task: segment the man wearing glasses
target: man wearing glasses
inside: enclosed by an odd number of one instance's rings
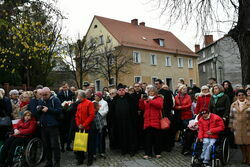
[[[39,104],[37,107],[37,112],[38,112],[41,129],[41,134],[43,142],[44,142],[46,155],[47,162],[45,166],[46,167],[60,167],[60,156],[59,135],[59,130],[58,125],[59,127],[58,117],[59,117],[62,110],[61,103],[59,99],[57,97],[53,96],[49,88],[45,86],[42,90],[42,98],[39,102]],[[54,156],[54,163],[53,165],[52,158],[52,152]]]

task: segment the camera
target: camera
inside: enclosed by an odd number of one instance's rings
[[[39,111],[43,110],[44,106],[40,105],[39,105],[35,108]]]

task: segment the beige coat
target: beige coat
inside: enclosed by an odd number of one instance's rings
[[[12,114],[11,112],[13,119],[19,119],[20,113],[19,115],[20,111],[20,101],[19,101],[15,104],[11,99],[12,109]]]
[[[249,145],[250,143],[250,102],[248,99],[245,103],[243,108],[242,109],[242,110],[239,109],[239,105],[238,101],[236,101],[231,105],[230,118],[229,127],[233,130],[235,138],[235,143],[241,145]]]

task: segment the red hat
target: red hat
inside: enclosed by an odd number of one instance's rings
[[[101,100],[103,96],[102,92],[97,92],[96,91],[95,96],[98,96]]]

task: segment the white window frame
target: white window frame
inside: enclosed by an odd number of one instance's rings
[[[155,84],[153,80],[155,78],[157,81],[158,77],[157,76],[153,76],[152,75],[151,80],[153,86]]]
[[[134,83],[136,83],[143,82],[142,81],[142,77],[140,76],[134,76]],[[138,82],[136,80],[136,78],[140,78],[140,81]]]
[[[96,80],[95,81],[95,91],[99,91],[101,91],[101,81],[102,80],[98,79]],[[99,84],[100,88],[99,90],[97,88],[97,81],[99,81],[100,85]]]
[[[173,90],[173,78],[171,77],[166,77],[165,80],[166,85],[167,84],[170,90]],[[167,79],[171,79],[171,85],[172,86],[168,85],[167,80]]]
[[[184,58],[182,57],[177,57],[177,63],[179,68],[183,68],[184,66]],[[180,64],[179,59],[182,60]]]
[[[166,60],[165,65],[169,67],[172,66],[171,57],[172,56],[166,56],[165,60],[165,62]],[[169,58],[170,59],[168,59],[168,58]],[[168,61],[169,60],[169,63]]]
[[[99,43],[100,45],[104,44],[104,37],[105,36],[101,35],[99,37]]]
[[[191,78],[189,80],[189,86],[192,87],[193,87],[194,80]],[[191,86],[191,82],[192,80],[192,84]]]
[[[205,50],[202,52],[202,57],[205,58],[206,57]]]
[[[202,72],[205,73],[206,71],[206,66],[204,65],[202,65]]]
[[[192,58],[188,58],[188,68],[193,68],[193,59]],[[190,64],[190,62],[191,62],[191,63]]]
[[[159,44],[162,48],[163,47],[165,46],[164,39],[159,39]]]
[[[157,55],[155,54],[150,54],[150,64],[153,65],[157,65]],[[154,63],[153,60],[153,55],[154,57]]]
[[[214,46],[211,46],[211,52],[212,54],[216,51],[215,50]]]
[[[133,62],[136,64],[140,64],[141,62],[141,55],[139,51],[133,51]],[[136,57],[135,53],[137,53],[137,60],[139,61],[136,61]]]

